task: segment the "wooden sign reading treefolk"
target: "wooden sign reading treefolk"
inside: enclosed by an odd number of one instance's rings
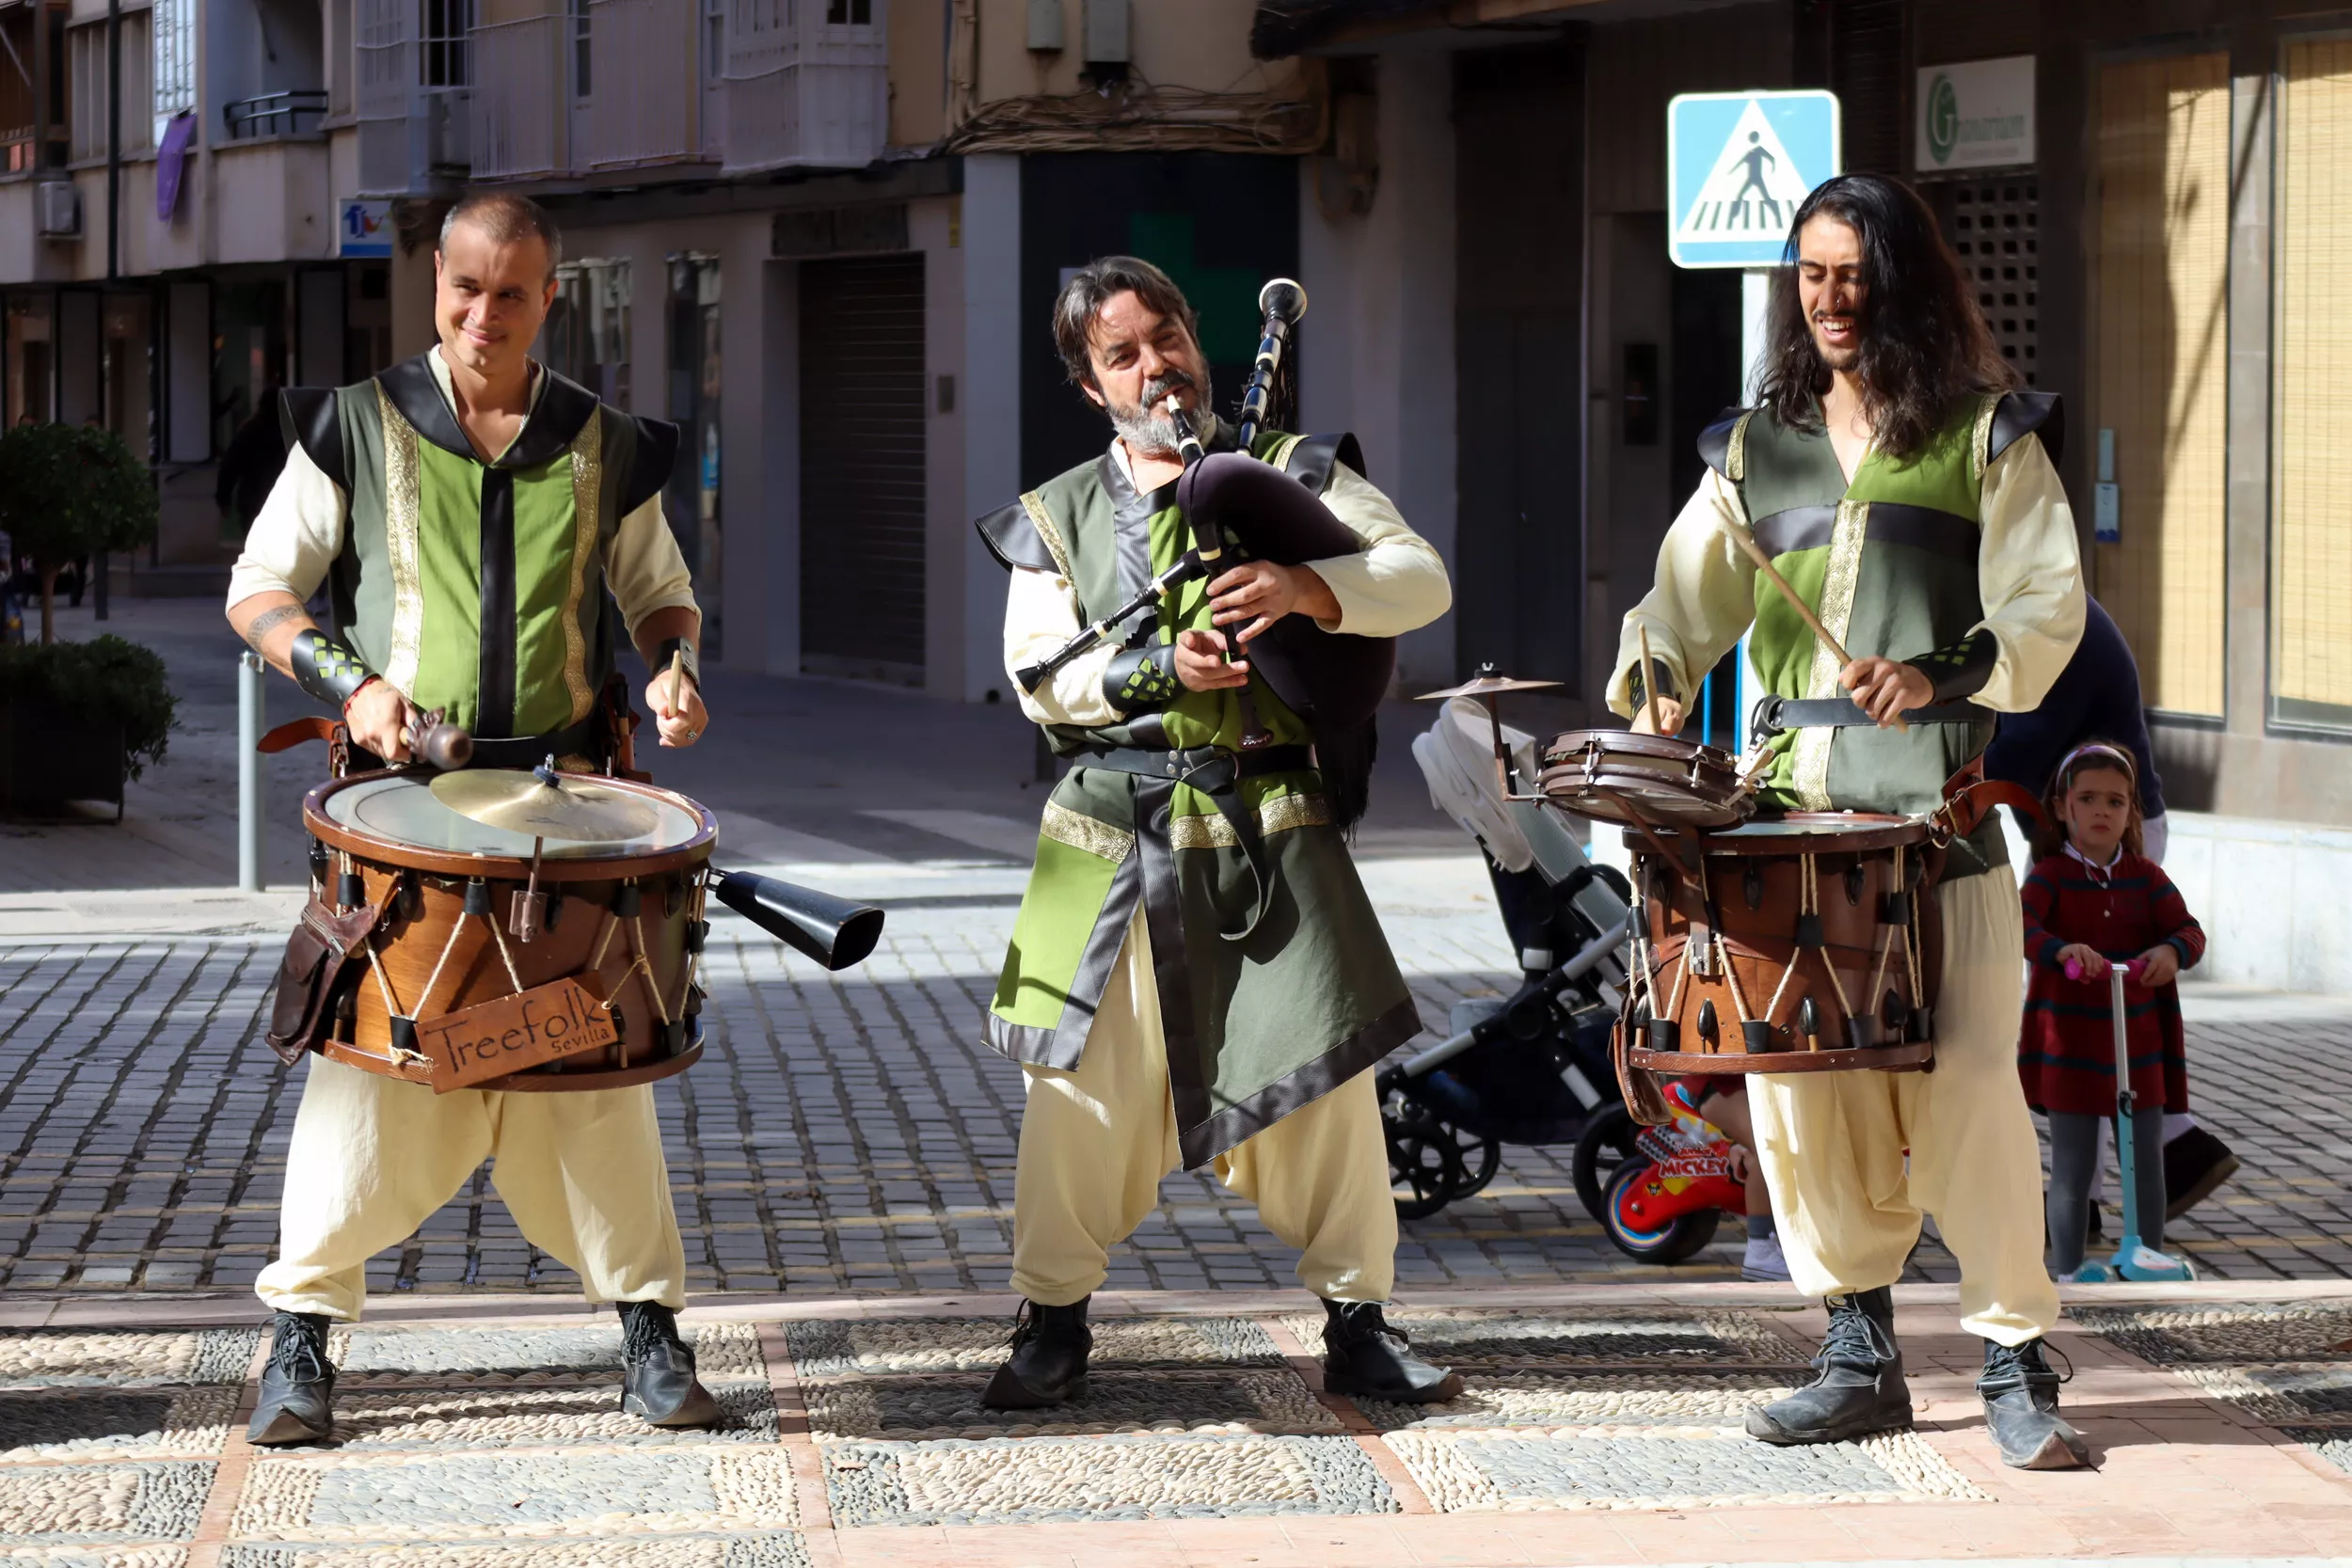
[[[438,1093],[530,1069],[558,1059],[610,1046],[620,1038],[612,1015],[578,977],[569,977],[417,1023],[420,1045],[433,1062],[431,1084]]]

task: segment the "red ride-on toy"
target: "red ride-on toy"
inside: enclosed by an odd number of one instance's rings
[[[1682,1083],[1663,1086],[1673,1120],[1661,1127],[1639,1127],[1621,1107],[1592,1118],[1579,1143],[1573,1166],[1581,1196],[1621,1251],[1641,1261],[1668,1265],[1690,1258],[1713,1239],[1723,1213],[1745,1218],[1745,1185],[1733,1170],[1730,1140],[1697,1114]]]

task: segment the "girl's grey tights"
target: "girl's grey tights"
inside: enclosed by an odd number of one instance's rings
[[[2098,1166],[2103,1117],[2053,1111],[2047,1115],[2051,1153],[2051,1173],[2046,1196],[2047,1263],[2054,1275],[2071,1274],[2082,1264],[2087,1243],[2090,1186]],[[2161,1248],[2167,1199],[2163,1162],[2162,1115],[2142,1113],[2132,1118],[2141,1242],[2152,1248]]]

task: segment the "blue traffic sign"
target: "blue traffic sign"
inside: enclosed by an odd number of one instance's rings
[[[1839,172],[1839,104],[1835,93],[1820,89],[1682,94],[1670,101],[1668,133],[1668,204],[1670,257],[1681,267],[1763,267],[1782,264],[1793,213],[1813,188]]]

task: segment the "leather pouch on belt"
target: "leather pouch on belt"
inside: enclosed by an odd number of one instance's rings
[[[283,956],[277,979],[277,991],[266,1042],[281,1059],[291,1065],[318,1045],[324,1036],[344,987],[357,979],[366,958],[360,947],[382,914],[382,905],[370,905],[339,914],[314,899],[306,905]]]

